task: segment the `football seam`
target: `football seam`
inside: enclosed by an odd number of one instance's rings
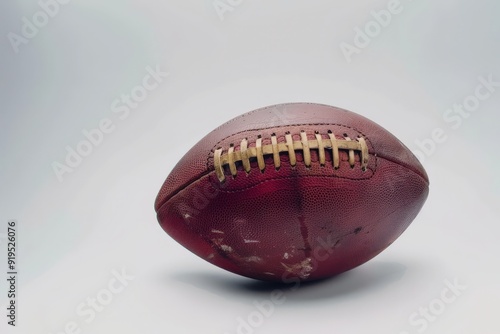
[[[376,164],[375,165],[375,169],[370,169],[373,173],[369,178],[357,179],[350,178],[342,176],[334,175],[298,175],[291,177],[278,177],[261,181],[248,187],[236,190],[229,190],[219,189],[219,191],[226,193],[235,193],[245,191],[252,188],[256,187],[267,182],[286,179],[299,178],[311,177],[320,178],[337,178],[344,179],[352,181],[360,182],[364,181],[369,180],[374,176],[376,171],[378,167],[378,158],[382,159],[406,169],[411,172],[420,177],[428,187],[429,183],[427,181],[420,173],[416,172],[412,169],[397,162],[378,155],[374,155]],[[158,208],[157,212],[160,212],[163,208],[170,200],[178,195],[192,185],[200,181],[206,176],[211,177],[209,174],[213,171],[207,171],[198,178],[193,180],[189,183],[179,189],[165,200]]]
[[[276,177],[261,181],[250,186],[236,190],[226,190],[219,188],[218,191],[228,193],[235,193],[247,190],[258,186],[267,182],[281,180],[312,177],[321,178],[336,178],[353,181],[364,181],[369,180],[374,177],[375,173],[378,168],[378,156],[374,155],[375,161],[375,169],[367,168],[373,172],[369,177],[360,179],[358,178],[353,178],[342,176],[331,174],[333,175],[300,175],[285,177]],[[209,175],[214,171],[212,170],[208,170],[199,177],[193,180],[189,183],[178,189],[167,198],[159,207],[157,211],[158,212],[173,198],[175,197],[192,185],[200,181],[205,177],[213,178],[214,177]],[[220,182],[215,178],[211,183],[219,184]]]
[[[395,159],[391,159],[391,158],[384,155],[376,155],[379,157],[383,159],[393,163],[407,169],[407,170],[411,171],[415,174],[419,176],[424,180],[428,187],[430,186],[430,183],[428,177],[427,177],[417,169],[414,168],[410,165],[403,162],[397,161]]]
[[[163,203],[159,206],[157,211],[160,211],[163,206],[174,197],[188,187],[213,172],[213,169],[209,167],[210,163],[210,159],[213,159],[214,150],[219,146],[219,144],[228,138],[246,132],[271,129],[276,128],[283,128],[291,126],[308,126],[323,125],[338,126],[350,129],[363,136],[370,144],[376,153],[376,149],[368,136],[367,136],[361,131],[354,127],[338,123],[308,123],[306,124],[289,124],[278,126],[271,126],[260,129],[249,129],[240,131],[227,136],[217,142],[210,151],[206,160],[206,170],[198,177],[192,179],[177,189],[164,199]],[[323,176],[318,175],[314,177],[336,177],[341,179],[345,179],[353,181],[362,181],[371,179],[377,170],[378,162],[377,158],[379,157],[398,165],[416,174],[422,178],[429,187],[429,181],[424,175],[417,170],[406,164],[402,164],[399,162],[382,155],[374,154],[369,155],[375,157],[375,169],[367,168],[372,170],[372,174],[369,178],[357,179],[335,175]],[[281,178],[274,178],[262,181],[239,191],[249,189],[262,183],[274,180],[287,179],[283,177]],[[293,176],[296,177],[312,177],[307,175],[302,176]]]
[[[373,172],[370,176],[366,178],[352,178],[343,176],[333,175],[297,175],[285,177],[277,177],[261,181],[258,182],[247,187],[233,190],[229,190],[219,189],[220,192],[229,193],[236,193],[248,190],[268,182],[279,180],[293,179],[310,177],[315,178],[336,178],[359,182],[365,181],[369,180],[373,178],[378,167],[378,157],[398,166],[406,169],[421,178],[428,187],[428,183],[424,177],[418,173],[411,169],[394,161],[379,156],[375,156],[375,169],[368,168]],[[182,189],[181,191],[185,189],[196,182],[200,181],[204,176],[208,176],[205,173],[203,176],[193,182]],[[213,182],[214,183],[219,181],[216,178]],[[212,178],[213,176],[208,175]]]
[[[370,144],[373,150],[376,151],[375,147],[368,136],[367,136],[361,131],[354,127],[346,125],[339,123],[305,123],[307,124],[299,123],[295,123],[293,124],[289,124],[277,126],[271,126],[263,128],[255,129],[249,129],[240,131],[227,136],[220,140],[213,146],[208,155],[206,160],[206,164],[205,171],[199,177],[190,179],[190,180],[171,193],[170,195],[165,197],[162,204],[158,208],[158,212],[162,206],[178,193],[190,185],[195,182],[214,171],[214,169],[210,167],[210,159],[212,159],[216,148],[218,147],[220,143],[228,138],[246,132],[271,129],[276,128],[283,128],[293,126],[338,126],[346,128],[354,131],[363,136]],[[372,170],[373,174],[376,171],[377,161],[375,161],[375,169]],[[375,157],[378,156],[375,154],[369,154]],[[345,177],[335,176],[341,178]],[[371,179],[369,178],[363,178],[366,179]],[[222,128],[225,124],[221,126]]]

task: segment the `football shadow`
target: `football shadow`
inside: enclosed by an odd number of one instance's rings
[[[184,272],[173,274],[168,278],[223,296],[236,295],[241,297],[260,298],[269,298],[271,292],[277,290],[282,292],[288,300],[306,301],[311,300],[333,299],[373,291],[401,280],[407,270],[406,266],[400,263],[392,262],[371,261],[371,262],[345,273],[326,279],[309,282],[294,283],[288,284],[259,281],[225,273],[199,272]]]

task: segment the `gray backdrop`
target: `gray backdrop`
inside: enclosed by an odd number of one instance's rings
[[[0,3],[0,258],[2,277],[7,276],[7,224],[11,219],[17,222],[17,327],[7,326],[8,284],[3,278],[0,285],[1,333],[309,333],[499,333],[500,327],[496,315],[500,298],[498,255],[500,178],[497,153],[500,97],[500,6],[498,1],[439,0],[285,1],[240,0],[166,1],[27,0]],[[266,105],[296,101],[323,103],[349,109],[370,118],[391,131],[418,155],[430,175],[431,191],[426,206],[408,230],[384,252],[361,267],[327,281],[294,289],[266,285],[220,270],[182,248],[159,228],[152,205],[158,189],[174,165],[190,147],[215,127],[237,115]]]

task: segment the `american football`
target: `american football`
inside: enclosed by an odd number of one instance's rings
[[[155,207],[160,225],[171,237],[193,253],[219,267],[240,275],[260,280],[281,282],[308,281],[330,277],[356,267],[375,257],[397,239],[416,217],[426,200],[429,189],[429,179],[424,169],[412,152],[393,135],[377,124],[358,114],[331,106],[309,103],[292,103],[265,107],[236,117],[209,133],[184,155],[167,177],[156,198]]]

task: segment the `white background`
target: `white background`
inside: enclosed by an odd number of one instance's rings
[[[231,11],[218,13],[212,0],[126,1],[75,0],[52,8],[54,14],[44,23],[40,5],[32,0],[0,3],[0,269],[6,274],[6,234],[9,218],[18,221],[18,316],[16,328],[6,325],[7,285],[3,277],[0,285],[1,333],[293,333],[500,333],[497,313],[500,297],[498,225],[500,189],[498,146],[500,86],[465,117],[445,112],[473,95],[481,77],[500,81],[500,6],[497,1],[439,0],[401,0],[398,13],[382,28],[371,13],[387,9],[390,1],[294,1],[232,0]],[[240,277],[215,267],[185,250],[160,229],[152,205],[162,183],[180,157],[210,130],[241,113],[272,104],[295,101],[323,103],[352,110],[380,123],[418,153],[431,179],[430,196],[419,216],[401,238],[375,259],[350,272],[317,284],[303,285],[294,291]],[[64,164],[69,149],[75,149],[84,138],[82,131],[96,129],[104,118],[111,120],[113,128],[72,171],[57,177],[53,162]],[[148,68],[170,73],[128,114],[114,112],[122,96],[140,88]],[[340,45],[355,45],[356,29],[373,29],[368,41],[347,58]],[[76,310],[97,296],[109,297],[93,318]],[[12,43],[13,33],[23,39],[23,17],[31,22],[38,19],[41,26],[20,44]],[[108,291],[116,271],[125,271],[130,278],[119,294]],[[269,302],[274,289],[283,291],[282,304],[272,304],[272,311],[264,315],[254,304]],[[449,303],[442,302],[442,291],[455,282],[463,287],[458,293],[447,292]],[[440,133],[438,142],[429,143],[432,133]],[[256,325],[243,329],[242,321]],[[426,142],[427,153],[418,146]],[[443,115],[456,116],[452,122]]]

